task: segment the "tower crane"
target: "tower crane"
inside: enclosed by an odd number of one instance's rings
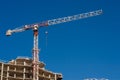
[[[85,13],[75,15],[71,16],[64,17],[50,20],[45,21],[38,23],[31,24],[22,26],[23,27],[12,29],[11,31],[10,29],[6,31],[6,34],[7,36],[11,36],[13,32],[14,33],[21,32],[28,30],[33,30],[34,39],[33,52],[33,63],[32,61],[33,67],[33,80],[39,80],[38,73],[39,75],[39,64],[38,66],[39,59],[39,55],[38,40],[38,30],[39,28],[53,25],[63,23],[72,21],[86,18],[100,15],[102,14],[102,10],[101,9],[99,10],[93,11]]]

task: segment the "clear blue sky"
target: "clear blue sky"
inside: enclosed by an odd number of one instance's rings
[[[40,60],[46,63],[46,68],[49,70],[62,73],[64,78],[63,80],[82,80],[85,78],[107,78],[110,80],[120,80],[120,10],[119,6],[120,1],[116,0],[117,1],[111,0],[57,0],[1,0],[0,3],[0,59],[8,61],[9,60],[14,59],[18,56],[26,56],[31,57],[32,55],[33,41],[33,34],[32,30],[14,34],[10,37],[6,37],[5,34],[6,30],[11,29],[13,29],[22,25],[34,23],[47,20],[50,19],[62,17],[91,11],[99,9],[103,9],[104,14],[100,16],[93,17],[81,20],[50,26],[47,28],[40,28],[39,33],[40,33],[39,38],[39,48],[41,49],[40,56]],[[44,33],[47,29],[48,33],[48,38],[47,42],[48,44],[46,47],[46,41],[45,37],[46,37]]]

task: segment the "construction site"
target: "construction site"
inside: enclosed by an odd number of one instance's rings
[[[40,51],[38,47],[38,33],[39,28],[40,28],[52,25],[68,22],[80,19],[82,19],[90,17],[97,16],[102,14],[102,10],[101,9],[99,10],[93,11],[85,13],[75,15],[71,16],[64,17],[50,20],[45,21],[38,23],[27,25],[22,26],[19,28],[12,29],[12,30],[10,29],[6,31],[6,36],[10,36],[14,33],[21,32],[28,30],[33,30],[33,48],[32,50],[33,54],[32,52],[33,57],[32,58],[22,57],[17,57],[17,58],[10,61],[6,63],[7,62],[2,62],[1,60],[0,65],[0,79],[3,80],[62,80],[63,78],[62,74],[60,73],[53,72],[46,69],[45,68],[45,64],[39,60],[39,55]],[[47,32],[46,33],[47,35]]]
[[[32,79],[33,75],[32,77],[33,72],[32,65],[32,59],[29,58],[19,57],[14,60],[12,60],[7,63],[0,62],[0,76],[1,80],[34,80]],[[45,64],[41,62],[38,62],[39,67],[38,80],[61,80],[62,78],[62,74],[52,72],[45,69]]]

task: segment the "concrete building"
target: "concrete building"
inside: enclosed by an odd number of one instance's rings
[[[7,63],[1,61],[0,64],[0,80],[30,80],[34,79],[32,78],[33,72],[32,74],[33,70],[32,63],[32,59],[28,58],[25,58],[19,57],[14,60],[12,60]],[[42,62],[37,63],[39,64],[39,80],[62,80],[62,74],[58,73],[56,73],[49,71],[45,69],[45,64]]]

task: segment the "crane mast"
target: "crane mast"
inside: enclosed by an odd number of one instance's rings
[[[39,60],[39,55],[38,42],[38,25],[34,25],[33,32],[34,38],[34,42],[33,46],[34,44],[33,49],[33,80],[39,80],[38,77],[39,71],[38,73],[39,69],[39,64],[38,66]]]
[[[38,23],[27,25],[22,26],[22,27],[11,30],[7,30],[6,33],[7,36],[11,36],[13,32],[14,33],[21,32],[28,30],[32,30],[31,29],[33,30],[34,41],[33,44],[34,42],[33,46],[34,44],[33,49],[33,63],[32,61],[33,69],[33,80],[39,80],[39,76],[38,78],[39,72],[39,55],[38,40],[38,29],[41,27],[49,26],[62,23],[68,22],[80,19],[82,19],[90,17],[97,16],[102,14],[102,10],[95,10],[97,11],[93,11],[85,13],[75,15],[71,16],[64,17],[50,20],[45,21]]]

